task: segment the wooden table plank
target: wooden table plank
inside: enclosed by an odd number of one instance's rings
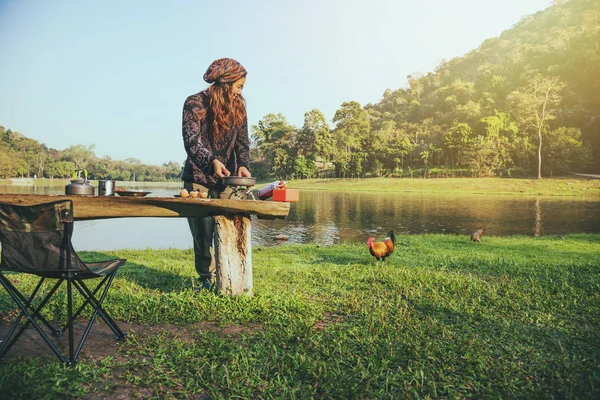
[[[89,196],[43,195],[16,194],[0,194],[0,202],[18,205],[29,205],[64,199],[72,199],[74,203],[74,220],[87,220],[113,218],[146,217],[196,217],[235,214],[252,214],[265,219],[282,219],[288,216],[291,203],[254,200],[241,200],[233,199],[229,200],[215,199],[151,197]]]

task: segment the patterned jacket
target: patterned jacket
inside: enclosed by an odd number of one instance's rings
[[[217,183],[217,178],[213,174],[213,168],[212,163],[215,158],[223,163],[232,175],[236,174],[238,169],[243,166],[249,169],[249,143],[247,119],[239,129],[231,131],[222,142],[216,142],[214,138],[210,118],[206,112],[204,118],[199,118],[199,114],[208,107],[207,93],[203,91],[188,97],[184,103],[182,123],[182,135],[187,157],[182,175],[182,180],[201,184],[211,187]]]

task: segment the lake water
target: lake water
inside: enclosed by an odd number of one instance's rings
[[[486,235],[502,236],[509,235],[561,235],[571,233],[600,233],[600,199],[553,197],[531,197],[500,195],[465,195],[402,193],[380,193],[362,192],[340,193],[302,190],[299,203],[292,203],[290,214],[285,220],[262,220],[252,217],[252,242],[254,246],[277,245],[272,237],[281,234],[289,236],[287,243],[314,243],[327,245],[339,243],[366,242],[366,238],[371,235],[382,239],[389,230],[394,230],[396,235],[427,233],[438,233],[468,235],[482,226],[486,226]],[[113,250],[125,248],[141,249],[180,248],[186,249],[193,247],[186,218],[126,218],[75,222],[73,244],[77,250]],[[44,187],[0,185],[0,193],[64,194],[64,187]],[[179,191],[172,187],[145,189],[153,191],[149,196],[170,197]]]

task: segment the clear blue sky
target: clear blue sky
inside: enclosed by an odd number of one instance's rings
[[[526,16],[551,6],[551,0],[289,0],[223,1],[37,0],[0,0],[0,124],[59,150],[78,144],[94,146],[97,157],[108,156],[116,160],[136,158],[147,164],[160,164],[170,161],[183,162],[185,158],[181,136],[181,108],[186,97],[207,87],[201,76],[215,58],[231,57],[241,62],[249,72],[244,94],[248,104],[249,124],[255,124],[268,113],[282,113],[292,125],[301,127],[305,112],[315,108],[321,110],[330,122],[343,101],[357,101],[362,105],[378,102],[385,90],[405,87],[407,74],[433,71],[442,59],[452,59],[478,47],[484,39],[497,36]]]

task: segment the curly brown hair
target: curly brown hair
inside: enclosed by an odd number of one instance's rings
[[[209,113],[213,123],[213,129],[215,140],[219,141],[223,140],[225,134],[235,129],[239,129],[245,121],[246,117],[246,105],[245,100],[241,94],[237,95],[233,95],[232,90],[232,83],[220,83],[216,82],[207,89],[209,104]]]

